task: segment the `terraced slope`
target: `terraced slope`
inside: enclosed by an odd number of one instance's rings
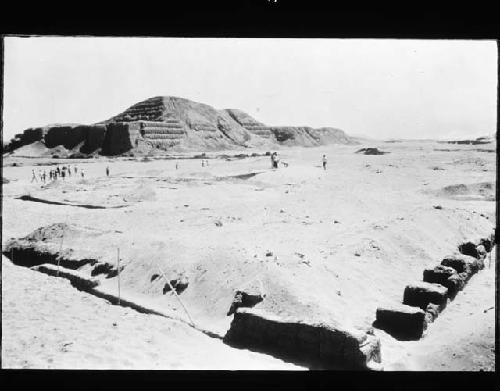
[[[105,155],[120,155],[128,153],[138,154],[166,151],[212,151],[228,149],[253,148],[272,148],[280,145],[291,146],[313,146],[331,144],[355,144],[356,142],[341,130],[333,128],[314,129],[310,127],[272,127],[256,120],[246,113],[237,109],[218,110],[208,105],[179,97],[165,96],[156,96],[134,104],[121,113],[101,122],[92,125],[62,124],[27,129],[15,137],[6,148],[7,153],[35,142],[42,142],[48,149],[63,145],[67,155],[78,153],[89,154],[99,153]]]

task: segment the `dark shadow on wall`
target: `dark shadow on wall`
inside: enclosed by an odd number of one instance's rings
[[[132,144],[130,138],[129,126],[124,123],[112,123],[107,125],[106,130],[105,136],[103,141],[101,155],[118,155],[126,152],[132,149]]]
[[[80,127],[60,126],[62,127],[55,127],[48,129],[48,130],[44,138],[46,147],[49,148],[53,148],[60,145],[67,149],[72,149],[85,140],[85,130]]]

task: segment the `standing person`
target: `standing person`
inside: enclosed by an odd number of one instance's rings
[[[277,170],[278,166],[279,160],[277,152],[274,152],[272,156],[273,166],[273,168],[276,168]]]
[[[38,182],[36,176],[35,171],[36,170],[32,169],[32,175],[31,184],[33,181]]]
[[[323,155],[322,161],[324,170],[326,170],[327,163],[327,159],[326,155]]]
[[[202,158],[201,164],[203,168],[205,166],[205,162]]]
[[[68,176],[71,177],[71,167],[72,166],[68,165]]]
[[[109,167],[108,165],[106,168],[106,176],[109,177],[109,171],[110,173]]]
[[[84,171],[82,168],[81,173],[81,177],[84,178]]]
[[[65,180],[66,172],[66,170],[64,170],[64,167],[61,173],[62,179]]]
[[[274,156],[275,152],[274,152],[270,155],[271,163],[271,167],[274,168]]]
[[[178,162],[176,162],[176,167],[175,165],[177,171],[178,167]]]
[[[74,170],[75,176],[77,173],[77,165],[76,167],[75,165]]]

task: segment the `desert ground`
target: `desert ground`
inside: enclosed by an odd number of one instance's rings
[[[333,145],[310,148],[283,148],[277,152],[288,165],[271,170],[269,157],[257,150],[258,156],[243,158],[226,157],[250,151],[207,153],[208,166],[202,167],[201,160],[186,158],[197,154],[187,153],[177,159],[107,158],[75,160],[3,156],[3,202],[2,247],[12,238],[20,238],[56,222],[69,229],[53,245],[80,258],[92,258],[115,266],[118,250],[121,264],[120,297],[159,312],[166,316],[140,313],[75,289],[65,278],[56,278],[12,263],[7,252],[2,258],[2,368],[180,369],[307,369],[307,365],[288,362],[264,353],[230,347],[221,340],[229,328],[233,315],[227,315],[236,290],[248,287],[266,292],[264,300],[255,306],[271,313],[330,324],[351,330],[370,330],[379,306],[401,301],[406,284],[422,279],[422,271],[455,251],[460,243],[491,235],[495,226],[496,146],[454,145],[430,141],[367,142],[363,145]],[[478,272],[417,341],[400,341],[376,327],[372,332],[380,339],[383,370],[495,371],[495,287],[496,249],[485,261],[486,267]],[[86,173],[50,183],[31,182],[31,171],[54,168],[53,164],[77,166]],[[179,295],[188,315],[174,294],[167,291],[160,275],[187,278],[190,284]],[[117,276],[99,276],[101,290],[117,294]],[[368,155],[354,153],[362,147],[376,147],[388,154]],[[328,157],[327,171],[320,166],[323,153]],[[89,264],[77,272],[90,274]],[[104,172],[109,165],[110,177]]]

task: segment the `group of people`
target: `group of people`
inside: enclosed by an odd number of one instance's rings
[[[277,152],[274,152],[270,155],[271,159],[271,165],[273,169],[279,168],[278,167],[280,160],[280,159]],[[326,170],[327,164],[327,159],[326,155],[323,155],[322,160],[323,169]],[[288,163],[284,162],[281,163],[286,167],[288,166]]]
[[[79,171],[77,166],[72,167],[69,165],[58,166],[54,169],[50,169],[47,174],[47,170],[38,170],[38,176],[34,169],[32,169],[32,176],[31,183],[41,181],[39,182],[45,183],[49,180],[52,181],[57,180],[61,177],[64,181],[66,177],[71,177],[72,175],[77,176]],[[80,172],[80,176],[84,179],[85,175],[83,168]]]
[[[38,178],[42,183],[46,183],[48,178],[51,181],[61,178],[65,180],[66,177],[77,176],[78,170],[82,179],[86,176],[83,169],[79,170],[77,166],[72,167],[69,165],[65,166],[58,166],[54,169],[49,170],[48,175],[46,171],[38,170],[38,177],[34,169],[32,171],[32,177],[31,182],[38,182]],[[270,155],[271,159],[271,165],[273,169],[277,169],[280,161],[280,159],[277,152],[274,152]],[[324,171],[326,170],[327,164],[327,159],[326,155],[323,155],[322,162]],[[202,159],[201,163],[202,167],[209,166],[208,160]],[[110,176],[110,170],[108,165],[106,168],[106,176]],[[283,161],[283,165],[288,166],[288,164]],[[178,169],[178,164],[176,161],[176,169]]]

